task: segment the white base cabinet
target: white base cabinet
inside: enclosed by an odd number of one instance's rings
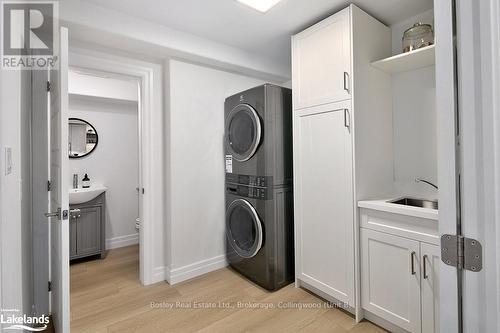
[[[363,309],[409,332],[428,333],[438,332],[439,323],[438,316],[438,289],[439,247],[434,245],[369,229],[361,228],[361,304]]]
[[[439,332],[439,266],[441,262],[440,255],[440,246],[425,243],[421,243],[420,247],[421,251],[422,265],[423,269],[422,273],[421,288],[422,316],[422,333],[428,333]]]
[[[361,245],[362,307],[376,315],[410,332],[420,332],[421,315],[420,296],[420,266],[418,262],[420,255],[419,242],[367,229],[361,229]]]

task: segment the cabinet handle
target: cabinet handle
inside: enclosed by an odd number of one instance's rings
[[[411,273],[412,275],[416,275],[416,270],[415,272],[414,264],[416,252],[414,251],[412,252],[411,253],[410,258],[411,266],[410,264],[411,268],[410,266]]]
[[[429,256],[425,255],[423,257],[423,277],[424,279],[428,279],[426,263],[428,257]]]
[[[349,74],[346,72],[344,72],[344,90],[348,92],[349,92]]]
[[[349,129],[350,127],[350,116],[349,111],[348,109],[344,109],[344,126]]]

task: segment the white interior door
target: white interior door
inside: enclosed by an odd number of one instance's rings
[[[436,102],[438,146],[438,171],[439,193],[439,234],[457,234],[457,211],[459,210],[457,197],[458,189],[457,164],[456,137],[457,118],[456,83],[457,77],[455,72],[454,41],[454,29],[453,0],[434,0],[434,6],[436,39],[440,39],[436,44]],[[440,284],[440,332],[459,332],[460,318],[459,314],[460,310],[458,293],[459,277],[456,268],[441,263],[439,267],[441,281],[447,282]]]
[[[32,237],[34,296],[34,313],[39,316],[43,314],[48,315],[50,311],[50,296],[47,285],[50,280],[50,268],[49,259],[50,255],[49,242],[49,225],[44,215],[48,208],[49,202],[49,192],[47,192],[47,182],[50,178],[49,171],[49,130],[48,121],[49,117],[48,98],[48,93],[46,87],[48,79],[48,71],[42,70],[34,70],[32,73],[32,108],[31,145],[32,182],[31,186],[32,196],[32,212],[33,216],[32,225]]]
[[[462,270],[462,315],[463,333],[484,332],[500,332],[500,172],[500,10],[500,0],[457,0],[456,11],[457,38],[458,98],[460,120],[461,210],[461,230],[464,237],[477,240],[482,246],[482,267],[480,271]]]
[[[500,68],[498,60],[500,52],[500,0],[475,1],[471,0],[435,0],[435,33],[439,40],[436,44],[436,82],[438,125],[438,172],[440,191],[439,224],[440,234],[456,234],[477,240],[482,246],[482,271],[461,270],[444,264],[440,264],[440,280],[447,283],[440,283],[440,332],[500,332],[499,256],[500,252],[500,161],[499,147],[500,127]]]
[[[50,174],[52,186],[50,197],[50,212],[60,211],[59,216],[50,217],[50,254],[52,287],[51,304],[51,312],[56,332],[69,332],[70,327],[69,266],[69,225],[68,212],[69,208],[68,179],[68,89],[68,32],[66,28],[61,28],[60,32],[59,59],[59,68],[51,70],[49,78],[51,84],[50,95]]]

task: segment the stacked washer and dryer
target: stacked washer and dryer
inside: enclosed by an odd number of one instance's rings
[[[292,90],[269,84],[265,84],[226,98],[225,105],[226,198],[226,232],[228,261],[231,267],[252,281],[268,290],[276,290],[290,283],[294,278],[294,245],[292,175]]]

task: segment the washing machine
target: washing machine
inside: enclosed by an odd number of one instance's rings
[[[272,291],[276,290],[294,281],[294,261],[293,196],[291,187],[261,187],[236,184],[226,184],[226,248],[228,262],[232,268],[263,288]]]
[[[225,145],[226,181],[230,183],[241,183],[249,185],[270,186],[280,186],[291,184],[293,176],[292,161],[292,90],[270,84],[265,84],[228,97],[225,101],[225,132],[224,139]]]

